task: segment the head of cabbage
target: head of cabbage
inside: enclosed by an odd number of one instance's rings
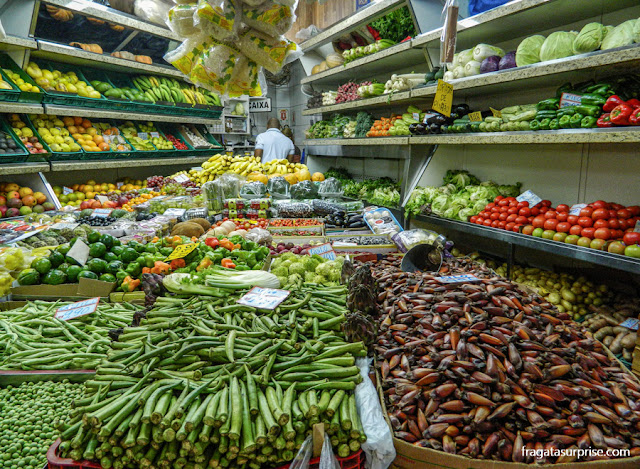
[[[601,48],[602,50],[606,50],[631,45],[634,41],[634,28],[638,20],[629,20],[616,27],[606,35],[602,43]]]
[[[545,37],[541,35],[534,35],[523,40],[519,45],[516,51],[516,64],[518,67],[532,64],[540,62],[540,49],[545,41]]]
[[[573,55],[573,43],[577,33],[571,32],[558,31],[549,35],[543,44],[540,50],[540,58],[542,62],[568,57]]]
[[[606,28],[601,23],[593,22],[584,26],[574,40],[573,45],[573,53],[576,54],[588,53],[599,49],[606,34]]]

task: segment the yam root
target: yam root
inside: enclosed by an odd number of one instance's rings
[[[612,335],[607,335],[602,341],[602,342],[605,346],[609,347],[613,341],[615,337]]]
[[[622,339],[621,344],[624,349],[628,349],[631,350],[635,347],[637,340],[637,333],[630,332],[632,333],[629,333]]]
[[[612,353],[617,355],[617,354],[621,353],[622,349],[622,339],[629,333],[627,332],[620,332],[615,338],[609,347],[609,348]]]
[[[606,336],[611,335],[613,335],[613,328],[609,326],[608,326],[601,328],[594,333],[593,337],[597,340],[603,340]]]
[[[199,237],[204,233],[204,229],[200,224],[191,222],[182,222],[175,225],[171,233],[172,236],[176,236]]]

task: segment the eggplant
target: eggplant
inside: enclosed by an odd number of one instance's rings
[[[452,112],[458,113],[457,114],[462,117],[470,113],[470,109],[468,105],[463,103],[461,104],[457,104],[452,107]]]
[[[428,127],[426,124],[420,123],[416,125],[416,130],[418,135],[424,135],[428,133]]]
[[[427,119],[427,124],[435,124],[440,125],[445,124],[447,121],[447,117],[441,114],[437,114]]]
[[[429,125],[429,133],[432,133],[437,134],[441,133],[443,124],[439,124],[433,123]]]
[[[412,134],[417,134],[417,130],[416,129],[419,124],[417,123],[413,123],[409,125],[409,132]]]

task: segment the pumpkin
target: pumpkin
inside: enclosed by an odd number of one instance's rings
[[[327,56],[325,60],[329,68],[333,68],[342,65],[344,62],[344,57],[340,54],[336,53],[332,53]]]
[[[285,175],[284,174],[284,179],[291,185],[297,184],[298,180],[295,174],[289,173]]]
[[[302,169],[296,173],[295,174],[298,180],[298,181],[302,181],[311,180],[311,176],[310,172],[306,169]]]
[[[73,19],[74,17],[73,13],[70,11],[58,8],[50,5],[46,5],[46,9],[49,14],[53,18],[57,21],[63,22],[67,22]]]
[[[325,180],[325,178],[324,174],[319,172],[316,172],[312,175],[311,180],[315,182],[320,182]]]

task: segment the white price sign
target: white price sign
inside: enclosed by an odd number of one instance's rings
[[[523,193],[519,195],[516,199],[519,202],[527,201],[529,203],[529,207],[533,207],[540,203],[542,199],[536,195],[536,194],[529,190],[528,190]]]
[[[148,139],[148,133],[144,132],[140,132],[139,134],[138,132],[138,137],[143,140],[144,140]]]
[[[463,283],[476,282],[480,281],[480,279],[470,274],[463,274],[459,275],[445,276],[435,278],[440,282],[449,284],[456,283]]]
[[[178,218],[185,214],[186,209],[175,208],[171,208],[166,210],[163,214],[165,216],[174,217]]]
[[[55,317],[60,320],[67,321],[75,318],[93,313],[96,309],[100,299],[100,297],[96,297],[90,299],[81,301],[67,305],[57,309],[56,312]]]
[[[159,132],[150,132],[150,136],[153,138],[159,138],[160,136]]]
[[[331,244],[327,243],[322,245],[311,248],[308,250],[310,255],[316,254],[326,259],[331,260],[335,260],[337,256],[336,255]]]
[[[240,304],[257,308],[273,310],[279,306],[290,294],[291,292],[287,290],[263,288],[261,287],[254,287],[236,302]]]
[[[572,206],[571,207],[569,211],[569,215],[579,216],[580,212],[583,208],[587,207],[587,204],[576,204]]]
[[[91,217],[104,218],[108,217],[109,215],[112,211],[112,209],[101,208],[99,209],[95,209],[92,214]]]
[[[73,189],[69,188],[70,187],[63,186],[63,195],[67,195],[72,193],[74,192]]]
[[[640,319],[634,318],[629,318],[620,323],[619,325],[627,328],[631,330],[638,330],[638,328],[640,324]]]
[[[181,183],[186,182],[190,180],[188,176],[184,174],[180,174],[173,178],[176,182]]]
[[[67,256],[77,261],[80,265],[84,266],[88,260],[89,254],[89,248],[81,239],[77,239],[76,241],[68,252]]]

